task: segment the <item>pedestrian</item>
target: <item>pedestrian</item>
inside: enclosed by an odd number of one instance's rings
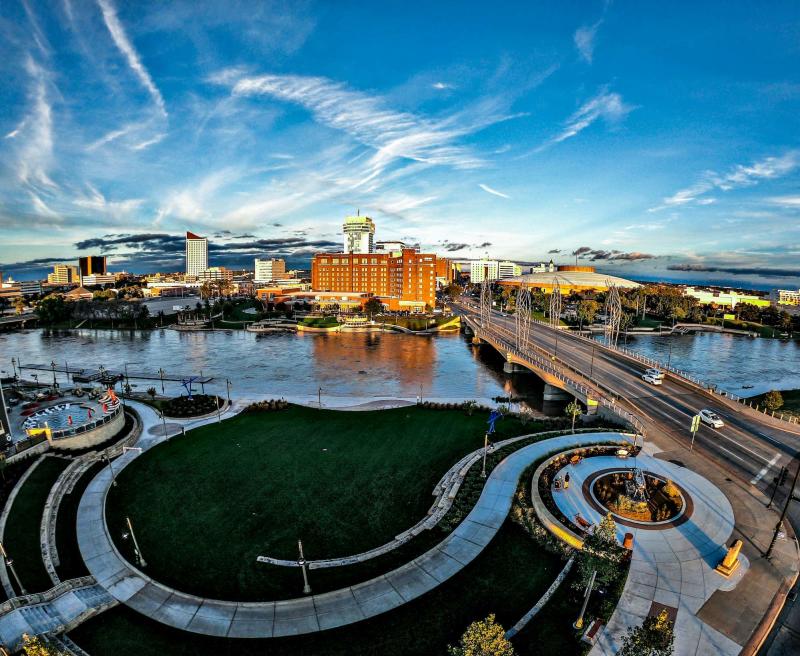
[[[570,476],[569,472],[567,472],[564,477],[564,489],[568,489],[569,488]]]

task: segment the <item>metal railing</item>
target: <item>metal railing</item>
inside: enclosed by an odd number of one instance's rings
[[[16,609],[27,606],[50,602],[65,593],[76,589],[90,586],[96,584],[96,579],[90,575],[63,581],[47,591],[14,597],[0,604],[0,616],[4,615]]]

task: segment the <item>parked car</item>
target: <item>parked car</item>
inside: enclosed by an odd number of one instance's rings
[[[662,379],[647,373],[641,376],[644,381],[653,385],[662,385]]]
[[[657,379],[662,380],[666,377],[662,370],[655,368],[648,368],[645,372],[645,374]]]
[[[702,409],[699,413],[700,419],[702,422],[716,429],[722,428],[724,424],[723,420],[713,411],[709,409]]]

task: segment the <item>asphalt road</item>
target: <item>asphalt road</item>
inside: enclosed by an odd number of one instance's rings
[[[534,344],[555,355],[557,360],[583,373],[585,377],[615,391],[618,403],[627,409],[634,411],[644,420],[649,435],[669,437],[688,449],[691,442],[690,426],[692,417],[705,407],[711,409],[723,419],[725,426],[718,430],[702,424],[696,435],[694,449],[711,457],[735,475],[769,493],[773,479],[783,466],[789,466],[792,474],[798,465],[795,456],[800,448],[800,425],[783,429],[733,408],[669,374],[659,387],[643,381],[642,376],[647,366],[564,331],[533,323],[529,338]],[[494,313],[492,323],[514,333],[515,318]],[[463,312],[476,314],[471,308],[462,305]],[[715,364],[708,362],[709,369]]]

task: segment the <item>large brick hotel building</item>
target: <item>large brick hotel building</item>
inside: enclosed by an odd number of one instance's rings
[[[364,253],[331,253],[317,254],[312,261],[311,273],[313,290],[325,292],[359,292],[374,295],[391,311],[423,312],[426,306],[435,307],[437,264],[437,255],[421,253],[412,248],[403,248],[402,250],[383,253],[370,252]]]

